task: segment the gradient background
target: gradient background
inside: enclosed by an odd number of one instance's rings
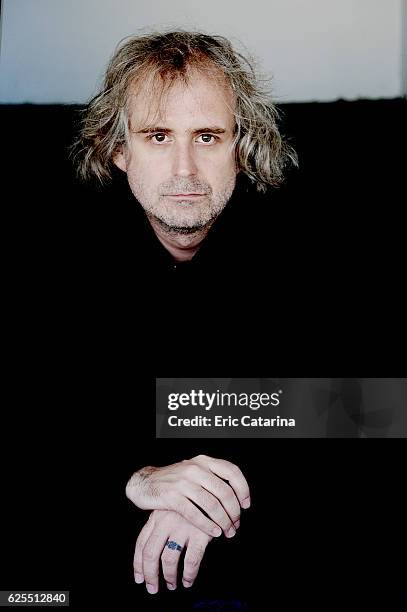
[[[83,103],[95,93],[107,62],[119,40],[143,28],[178,27],[200,29],[228,37],[238,46],[242,45],[259,60],[263,71],[274,76],[274,94],[280,103],[298,101],[329,101],[337,99],[378,98],[395,98],[407,94],[407,62],[406,58],[407,34],[406,0],[313,0],[227,1],[220,4],[214,0],[202,2],[184,0],[143,2],[135,0],[72,0],[68,2],[49,0],[2,0],[1,72],[0,77],[1,103]]]

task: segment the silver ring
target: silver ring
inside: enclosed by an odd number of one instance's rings
[[[183,547],[181,546],[176,542],[172,540],[167,540],[166,546],[170,549],[173,550],[182,551]]]

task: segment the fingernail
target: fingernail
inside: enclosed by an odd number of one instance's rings
[[[156,594],[158,591],[158,586],[150,584],[146,584],[146,586],[148,593],[152,594]]]
[[[241,504],[244,509],[246,509],[250,507],[250,497],[246,497],[242,502],[242,504]]]
[[[214,537],[219,537],[222,533],[222,531],[220,527],[217,527],[212,530],[212,533]]]
[[[230,528],[226,533],[226,537],[230,538],[234,536],[236,533],[236,531],[234,527],[230,527]]]
[[[191,587],[193,583],[189,581],[186,581],[184,578],[183,580],[183,584],[185,588],[187,588]]]
[[[174,590],[176,589],[176,585],[175,584],[167,583],[165,584],[167,584],[167,588],[170,590]]]
[[[240,526],[240,520],[238,520],[234,523],[235,529],[238,529]]]
[[[140,583],[144,582],[144,577],[143,575],[139,573],[135,573],[134,577],[137,584],[142,584]]]

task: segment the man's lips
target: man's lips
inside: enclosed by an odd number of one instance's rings
[[[179,193],[177,194],[165,194],[164,197],[166,197],[176,202],[183,203],[181,202],[190,203],[191,205],[195,202],[197,202],[207,194],[193,193]]]

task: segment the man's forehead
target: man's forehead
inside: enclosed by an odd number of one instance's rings
[[[207,75],[196,72],[185,81],[179,79],[169,82],[165,82],[151,78],[134,84],[129,101],[129,110],[133,129],[153,125],[164,125],[173,118],[178,119],[187,119],[191,112],[198,119],[203,119],[202,115],[206,115],[210,124],[217,118],[216,124],[222,119],[225,124],[233,121],[234,111],[234,95],[224,76],[217,73]],[[189,119],[194,119],[191,115]]]

